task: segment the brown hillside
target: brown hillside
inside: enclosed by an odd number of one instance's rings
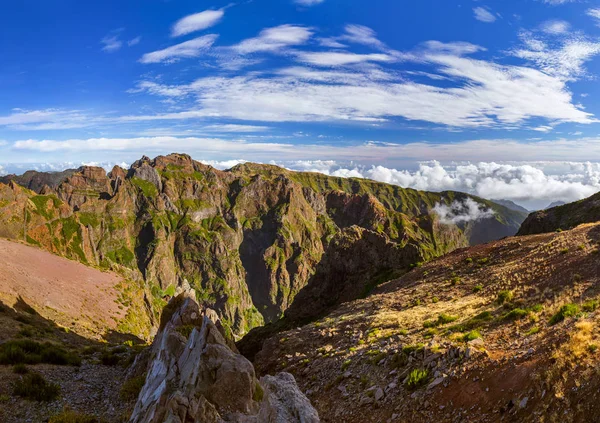
[[[386,283],[368,298],[343,304],[322,320],[277,335],[267,340],[254,361],[258,373],[292,372],[317,409],[323,422],[529,422],[594,422],[600,413],[598,370],[600,343],[598,301],[600,224],[587,224],[570,231],[507,239],[457,251],[422,266],[399,279]]]
[[[115,273],[96,270],[74,261],[59,257],[40,249],[22,244],[0,239],[0,300],[11,307],[20,299],[31,306],[41,315],[63,326],[85,333],[102,333],[108,330],[117,329],[118,323],[125,315],[125,310],[118,304],[119,291],[118,286],[123,279]]]

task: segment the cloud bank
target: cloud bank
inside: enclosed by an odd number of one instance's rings
[[[438,202],[431,211],[439,217],[441,223],[448,224],[455,224],[459,225],[474,221],[490,218],[494,216],[494,211],[477,202],[470,198],[468,198],[464,201],[455,201],[449,206]]]

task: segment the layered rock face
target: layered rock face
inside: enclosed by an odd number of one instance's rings
[[[452,224],[441,224],[431,211],[437,203],[446,204],[468,196],[455,193],[427,193],[364,180],[336,178],[318,174],[292,172],[273,166],[249,164],[240,165],[228,171],[221,171],[194,161],[188,155],[173,154],[152,159],[143,157],[126,170],[116,167],[108,175],[102,168],[84,167],[69,175],[55,188],[47,185],[37,193],[14,183],[0,184],[0,236],[23,240],[60,255],[92,265],[116,270],[146,287],[146,303],[157,315],[176,288],[186,280],[196,289],[199,301],[217,312],[225,328],[235,335],[242,335],[252,328],[279,319],[313,276],[332,242],[345,229],[355,226],[376,233],[397,255],[393,265],[404,272],[417,262],[428,260],[467,245],[484,221],[471,223],[462,229]],[[493,220],[502,230],[502,236],[515,228],[513,212],[498,205]],[[483,234],[478,240],[485,241],[497,234]],[[373,267],[375,274],[386,269]],[[352,256],[350,245],[347,255]]]
[[[319,423],[318,414],[297,386],[293,376],[288,373],[282,373],[257,379],[252,364],[235,350],[207,315],[201,314],[193,291],[187,291],[174,298],[165,310],[160,330],[151,348],[146,379],[131,417],[130,423],[295,423]],[[140,372],[140,367],[144,367],[145,360],[134,363],[133,373]]]

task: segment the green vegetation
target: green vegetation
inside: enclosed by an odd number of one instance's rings
[[[48,423],[101,423],[101,420],[93,416],[76,412],[71,410],[66,410],[54,416],[49,419]]]
[[[576,316],[579,312],[579,307],[575,304],[566,304],[560,308],[560,309],[556,314],[552,316],[549,322],[550,325],[554,325],[561,322],[565,320],[565,318],[570,317]]]
[[[146,374],[144,374],[139,376],[131,378],[125,381],[121,387],[120,392],[120,397],[125,401],[132,401],[137,399],[144,385],[146,378]]]
[[[517,320],[521,319],[525,317],[529,314],[529,311],[519,308],[515,308],[503,316],[504,321],[505,320]]]
[[[264,396],[264,391],[262,387],[258,381],[255,384],[255,389],[253,393],[253,400],[257,402],[261,402],[263,400]]]
[[[600,302],[599,301],[594,299],[595,300],[589,300],[582,304],[582,310],[585,312],[592,312],[596,310],[600,304]]]
[[[526,332],[525,333],[526,336],[530,336],[539,333],[540,329],[539,327],[535,326],[534,326]]]
[[[512,301],[513,297],[513,295],[512,291],[507,290],[503,290],[498,293],[497,298],[497,303],[499,304],[503,304]]]
[[[13,373],[18,374],[25,374],[29,372],[29,370],[26,365],[22,363],[18,363],[13,366]]]
[[[42,344],[28,339],[11,340],[0,345],[0,364],[34,364],[43,363],[61,365],[80,365],[81,359],[76,355],[50,343],[46,343]]]
[[[155,198],[158,194],[158,190],[154,184],[150,182],[137,177],[130,178],[131,183],[137,187],[141,190],[145,197],[151,198]]]
[[[463,336],[463,340],[466,342],[467,342],[480,338],[482,338],[482,336],[480,332],[476,330],[473,330]]]
[[[135,260],[135,256],[133,252],[126,247],[122,246],[116,250],[106,252],[106,256],[111,262],[127,267],[133,266]]]
[[[13,388],[13,394],[27,399],[38,401],[53,401],[60,395],[60,389],[59,385],[46,381],[42,375],[38,373],[28,373],[14,383]]]
[[[423,327],[426,328],[431,328],[435,327],[454,322],[454,321],[458,320],[458,316],[453,316],[443,313],[441,314],[440,314],[436,320],[433,320],[424,322]]]
[[[409,389],[415,389],[420,387],[426,384],[429,378],[429,371],[426,369],[413,369],[410,373],[407,380],[406,385]]]
[[[347,359],[349,360],[344,361],[341,366],[341,370],[343,371],[347,370],[347,368],[351,365],[352,361],[353,360]]]
[[[479,285],[474,286],[472,290],[474,292],[472,293],[477,293],[481,291],[482,291],[483,287],[480,283]]]

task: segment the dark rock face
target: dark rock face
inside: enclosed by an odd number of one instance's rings
[[[600,221],[600,194],[597,194],[580,201],[563,205],[532,213],[523,223],[517,235],[529,235],[555,231],[560,230],[567,230],[575,227],[581,224]]]
[[[497,230],[478,239],[474,234],[480,232],[476,226],[465,228],[441,224],[431,212],[435,204],[453,202],[459,193],[427,193],[365,180],[334,178],[318,174],[292,172],[277,167],[247,163],[226,171],[220,171],[195,161],[182,153],[152,159],[145,157],[135,162],[128,171],[115,167],[108,175],[102,168],[84,167],[66,177],[55,189],[47,184],[42,195],[36,195],[16,183],[0,184],[0,236],[27,241],[50,251],[91,265],[115,269],[145,286],[147,307],[158,314],[175,288],[187,281],[194,287],[202,304],[215,310],[228,331],[240,336],[252,328],[278,319],[290,308],[299,292],[308,284],[331,245],[350,244],[360,241],[356,251],[368,258],[371,254],[363,244],[382,251],[375,253],[381,260],[372,260],[374,275],[392,268],[405,269],[416,262],[428,260],[469,244],[469,239],[488,240],[490,236],[511,234],[515,218],[510,210],[497,206]],[[344,274],[351,276],[361,263],[352,264],[352,254],[340,254],[347,267]],[[358,290],[336,293],[334,302],[355,296]],[[353,230],[342,236],[342,231],[354,226],[364,229],[368,235],[355,236]]]
[[[21,175],[7,175],[0,178],[0,182],[7,183],[13,181],[20,185],[33,191],[39,194],[46,186],[51,189],[55,189],[66,179],[78,171],[75,169],[71,169],[60,172],[44,172],[28,171]]]

